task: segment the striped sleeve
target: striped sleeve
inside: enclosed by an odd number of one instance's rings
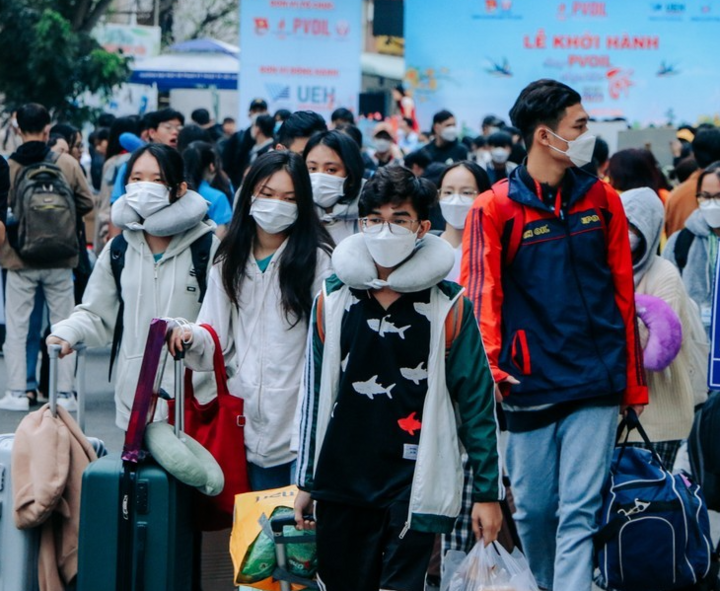
[[[474,475],[472,497],[473,502],[491,502],[503,499],[505,493],[502,481],[502,470],[498,448],[498,427],[494,394],[494,384],[483,346],[482,340],[473,314],[471,302],[465,301],[462,325],[460,332],[451,346],[446,364],[446,380],[449,391],[457,406],[460,419],[459,436],[467,452]]]
[[[501,278],[502,260],[502,249],[501,234],[497,228],[496,221],[492,219],[493,211],[492,203],[493,191],[487,191],[476,200],[472,207],[464,230],[463,241],[462,264],[460,282],[466,288],[468,296],[473,305],[492,373],[496,383],[501,381],[509,375],[498,367],[502,338],[501,334],[503,291]]]
[[[622,404],[635,405],[648,403],[648,393],[642,352],[636,319],[634,279],[632,257],[628,236],[628,222],[620,199],[616,192],[608,186],[606,190],[610,215],[607,232],[607,260],[613,276],[616,304],[622,316],[626,332],[627,383]]]
[[[312,313],[307,342],[303,381],[303,385],[300,420],[298,459],[296,483],[301,490],[311,492],[313,487],[315,448],[316,450],[316,433],[322,362],[324,346],[323,342],[318,331],[317,315],[318,311],[318,298],[316,298]]]

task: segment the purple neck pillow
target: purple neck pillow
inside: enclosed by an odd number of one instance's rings
[[[682,343],[682,325],[677,315],[671,307],[662,299],[651,295],[641,294],[635,294],[636,314],[647,328],[649,335],[644,351],[644,368],[651,371],[661,371],[668,367],[679,353]]]

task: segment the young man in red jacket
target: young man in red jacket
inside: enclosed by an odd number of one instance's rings
[[[464,231],[462,280],[474,305],[510,433],[506,460],[517,507],[515,517],[530,565],[542,589],[591,591],[594,532],[613,451],[618,410],[631,406],[639,413],[648,401],[635,318],[633,273],[627,223],[619,197],[609,185],[578,169],[591,160],[595,138],[587,132],[588,115],[582,107],[579,93],[554,80],[537,80],[524,89],[510,112],[513,125],[522,131],[528,151],[527,162],[475,200]]]

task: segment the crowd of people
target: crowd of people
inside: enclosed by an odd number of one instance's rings
[[[199,401],[213,397],[214,340],[200,325],[210,324],[219,336],[233,394],[246,400],[245,452],[253,491],[298,483],[297,527],[317,529],[319,576],[329,590],[423,589],[437,534],[443,534],[442,549],[470,550],[475,541],[494,542],[503,524],[504,473],[512,486],[516,528],[540,589],[591,591],[594,534],[620,415],[634,409],[669,467],[680,461],[696,407],[707,399],[706,377],[720,227],[720,130],[708,125],[679,129],[671,179],[648,149],[625,149],[610,155],[606,141],[591,135],[580,95],[562,83],[542,79],[526,86],[509,112],[511,125],[487,115],[478,136],[460,138],[457,120],[448,109],[436,113],[426,134],[420,130],[411,98],[401,87],[395,90],[396,115],[375,127],[367,145],[351,111],[337,108],[330,123],[311,111],[269,113],[264,99],[251,101],[248,127],[237,131],[231,118],[217,124],[205,109],[194,110],[189,121],[172,107],[138,116],[100,118],[85,161],[80,130],[52,119],[42,104],[23,104],[13,116],[20,141],[7,160],[0,158],[0,264],[5,271],[7,381],[0,409],[27,412],[48,390],[36,379],[40,341],[62,346],[58,404],[74,410],[73,348],[111,346],[117,426],[127,428],[149,323],[155,316],[182,319],[167,343],[170,351],[185,348]],[[68,256],[24,256],[32,237],[18,206],[34,189],[29,169],[53,173],[71,197],[76,250]],[[635,302],[638,294],[655,297],[682,326],[682,342],[672,359],[658,345],[657,323]],[[155,419],[167,419],[167,406],[160,401]]]

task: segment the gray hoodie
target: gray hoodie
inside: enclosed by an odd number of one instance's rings
[[[686,266],[682,272],[682,279],[689,295],[697,304],[700,309],[704,325],[708,328],[710,321],[710,313],[714,276],[708,263],[709,241],[712,230],[705,220],[700,210],[695,210],[685,222],[685,227],[692,232],[695,236],[688,253]],[[669,239],[662,256],[677,266],[675,255],[675,246],[680,232],[676,232]]]
[[[637,286],[646,272],[657,260],[656,254],[658,250],[664,218],[664,207],[658,195],[651,189],[646,187],[626,191],[621,194],[621,199],[628,221],[641,234],[641,243],[637,250],[641,255],[638,261],[634,262],[633,266],[635,286]]]

